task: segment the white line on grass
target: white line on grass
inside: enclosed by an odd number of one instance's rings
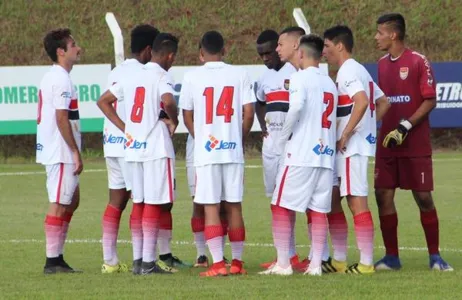
[[[30,175],[34,175],[45,174],[45,171],[26,171],[22,172],[0,172],[0,176],[11,176]],[[445,158],[443,159],[433,159],[433,162],[443,162],[458,161],[462,161],[462,158]],[[82,172],[86,173],[101,172],[106,172],[106,169],[86,169]],[[262,165],[245,165],[245,168],[252,169],[257,169],[262,168]],[[176,169],[180,170],[184,170],[187,168],[183,167],[176,167]],[[374,164],[374,162],[370,160],[369,164]]]
[[[0,240],[0,243],[22,244],[31,243],[39,243],[44,244],[46,240],[38,239],[11,239],[9,240]],[[100,244],[103,242],[99,239],[70,239],[66,241],[66,243],[85,244]],[[245,247],[258,247],[262,248],[273,247],[273,244],[269,243],[249,243],[245,242]],[[406,251],[428,251],[427,247],[399,247],[399,250]],[[187,246],[194,245],[194,242],[186,241],[172,241],[173,245]],[[443,248],[439,250],[442,252],[453,252],[462,253],[462,249],[450,248]],[[131,244],[131,240],[118,240],[117,242],[120,244]],[[296,248],[309,248],[309,245],[297,245]],[[386,249],[382,246],[378,246],[374,248],[382,249]],[[348,248],[356,249],[356,246],[349,246]]]

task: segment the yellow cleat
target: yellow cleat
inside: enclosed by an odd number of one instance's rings
[[[101,271],[103,274],[120,273],[124,273],[129,271],[128,268],[129,267],[125,264],[119,263],[117,265],[113,265],[103,264],[101,270]]]
[[[323,273],[345,273],[347,269],[347,262],[345,261],[338,261],[330,257],[329,258],[327,261],[323,261],[322,264],[322,269]]]
[[[349,266],[345,273],[352,274],[371,274],[375,273],[375,270],[373,265],[364,265],[360,263],[356,263],[350,266]]]
[[[167,272],[173,273],[177,273],[178,271],[178,269],[168,266],[165,262],[159,259],[156,262],[159,268]]]

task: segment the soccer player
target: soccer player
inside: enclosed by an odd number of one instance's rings
[[[333,172],[335,157],[336,127],[335,117],[331,114],[336,108],[338,99],[336,85],[327,75],[322,75],[319,69],[319,63],[322,56],[324,41],[315,34],[301,37],[298,55],[300,60],[299,71],[292,75],[290,83],[290,107],[276,149],[280,154],[286,149],[284,155],[284,169],[278,173],[277,185],[272,198],[272,210],[273,236],[278,255],[277,263],[269,269],[259,274],[291,275],[293,271],[289,259],[289,252],[292,228],[291,220],[295,218],[295,212],[307,213],[313,222],[311,228],[313,255],[305,274],[316,275],[322,275],[322,257],[326,242],[328,229],[327,214],[330,210],[332,196]]]
[[[430,260],[430,270],[453,271],[452,267],[443,260],[439,252],[439,228],[438,218],[431,192],[433,190],[432,153],[430,135],[429,115],[436,105],[436,84],[431,66],[427,58],[421,54],[406,47],[405,42],[405,21],[403,15],[394,13],[381,16],[377,21],[378,27],[375,37],[378,48],[388,53],[378,62],[378,82],[380,87],[387,95],[391,104],[391,109],[385,116],[380,130],[375,167],[375,192],[379,213],[382,235],[386,250],[386,255],[375,264],[376,270],[396,270],[401,268],[401,263],[399,257],[397,231],[398,219],[394,201],[395,188],[399,188],[411,191],[420,211],[421,223],[425,234]]]
[[[125,208],[130,197],[130,192],[131,188],[129,171],[124,158],[124,145],[126,141],[124,132],[118,129],[108,118],[104,118],[104,131],[103,135],[104,151],[108,175],[109,195],[109,202],[105,210],[103,217],[103,234],[102,238],[104,263],[101,268],[102,273],[115,273],[128,271],[127,265],[119,262],[116,247],[120,221],[122,213]],[[131,32],[131,50],[133,58],[125,60],[122,64],[111,71],[108,77],[108,89],[114,84],[125,77],[131,77],[142,69],[143,65],[151,60],[151,48],[155,38],[159,33],[158,29],[150,25],[144,24],[135,27]],[[113,103],[116,111],[121,120],[125,122],[125,107],[122,102],[119,106],[117,101]]]
[[[329,64],[339,67],[336,80],[339,94],[337,113],[337,157],[336,164],[338,175],[340,179],[340,196],[347,198],[348,204],[354,218],[354,227],[356,235],[357,245],[360,251],[360,262],[347,267],[346,254],[347,230],[336,230],[330,232],[334,243],[334,260],[336,256],[335,251],[342,249],[345,253],[341,253],[345,260],[332,262],[336,270],[344,270],[348,273],[365,274],[374,272],[373,257],[373,246],[374,230],[372,216],[368,207],[367,197],[368,193],[368,181],[367,177],[368,163],[368,157],[373,157],[375,153],[376,141],[376,122],[382,118],[389,106],[387,98],[373,81],[370,75],[364,67],[352,58],[352,54],[354,43],[353,35],[351,29],[346,26],[339,25],[328,29],[324,32],[325,47],[324,54]],[[333,196],[333,200],[341,200]],[[335,206],[342,206],[339,202]],[[346,220],[344,225],[346,229]]]
[[[178,48],[178,40],[170,34],[162,33],[156,37],[152,46],[152,59],[138,72],[130,77],[124,77],[101,96],[98,105],[109,120],[125,133],[126,140],[125,147],[125,159],[132,174],[132,188],[133,208],[130,220],[130,226],[134,251],[134,274],[170,273],[174,271],[164,263],[156,259],[156,250],[162,210],[173,203],[175,196],[175,177],[174,160],[175,156],[171,136],[175,130],[178,123],[176,102],[173,96],[173,83],[167,71],[173,64]],[[125,123],[120,119],[112,105],[116,101],[125,106],[127,117]],[[159,119],[161,105],[169,119],[168,123]]]
[[[47,177],[46,185],[50,204],[45,220],[46,252],[46,262],[44,268],[44,274],[77,272],[64,261],[63,250],[72,216],[79,204],[80,199],[79,184],[79,176],[83,169],[81,154],[81,136],[77,94],[69,74],[75,63],[79,62],[81,49],[76,43],[69,29],[56,29],[47,33],[44,39],[44,47],[53,64],[44,76],[40,84],[37,125],[36,162],[45,166]]]
[[[180,96],[180,106],[183,111],[184,122],[194,140],[194,165],[196,169],[196,190],[194,202],[204,206],[205,218],[205,238],[213,259],[213,265],[206,271],[199,274],[203,276],[224,276],[229,274],[223,259],[223,227],[220,220],[220,206],[224,206],[226,211],[229,224],[228,236],[231,244],[232,254],[232,261],[229,273],[234,275],[247,273],[243,268],[242,255],[245,238],[245,230],[241,205],[243,194],[244,159],[243,150],[243,140],[249,134],[254,118],[254,103],[253,86],[245,70],[223,63],[224,47],[224,41],[222,35],[215,31],[209,31],[204,34],[200,42],[200,58],[206,63],[185,75]]]

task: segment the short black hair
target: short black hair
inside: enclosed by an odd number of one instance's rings
[[[347,51],[351,53],[353,49],[354,45],[354,40],[352,31],[348,26],[344,25],[338,25],[327,29],[324,33],[324,39],[327,39],[331,41],[335,44],[342,43],[345,47]]]
[[[257,39],[256,43],[259,44],[263,44],[269,42],[275,42],[277,43],[279,36],[277,32],[271,29],[267,29],[260,33],[260,34]]]
[[[202,48],[208,53],[212,55],[217,54],[223,50],[224,46],[224,40],[222,35],[217,31],[207,31],[203,36],[200,42],[200,48]]]
[[[306,33],[304,29],[298,26],[291,26],[286,28],[282,31],[281,31],[280,35],[287,33],[288,34],[298,34],[300,36],[305,35]]]
[[[385,14],[379,17],[377,21],[378,26],[379,24],[385,24],[391,27],[393,31],[395,31],[398,35],[398,39],[402,41],[405,37],[406,29],[405,20],[403,16],[401,14],[397,13],[388,13],[390,14]]]
[[[308,34],[310,35],[305,35],[301,37],[300,42],[300,47],[306,47],[310,49],[310,53],[313,57],[314,58],[318,60],[321,59],[324,45],[324,41],[323,40],[320,36],[313,34]]]
[[[147,47],[152,45],[155,39],[159,35],[159,30],[153,26],[148,24],[140,24],[134,28],[131,32],[131,52],[134,54],[138,54]]]
[[[43,41],[45,50],[50,58],[53,62],[57,62],[57,54],[56,52],[59,47],[67,52],[67,43],[71,36],[71,30],[67,28],[60,28],[51,31],[46,34]]]
[[[176,54],[178,50],[178,45],[179,41],[178,38],[169,33],[161,33],[159,34],[158,34],[152,45],[152,52],[157,54],[166,55],[172,53]]]

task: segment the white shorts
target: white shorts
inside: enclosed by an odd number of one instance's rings
[[[123,157],[106,157],[106,162],[108,177],[108,185],[109,189],[122,189],[131,190],[131,183],[130,178],[131,180],[130,168],[128,168],[127,163]]]
[[[197,167],[196,168],[196,190],[194,202],[200,204],[219,204],[221,200],[232,203],[237,203],[242,202],[244,185],[243,183],[244,169],[244,164],[234,163],[229,163],[227,164],[213,164]]]
[[[283,159],[278,155],[274,155],[262,154],[263,168],[263,174],[265,190],[266,197],[272,197],[276,184],[276,180],[278,173],[279,169],[283,167]]]
[[[186,166],[187,180],[188,185],[190,194],[190,196],[194,197],[195,196],[196,182],[196,171],[194,166]]]
[[[368,196],[368,157],[360,155],[355,155],[345,158],[338,158],[336,162],[339,178],[340,176],[340,193],[341,197],[350,195],[355,196]]]
[[[73,173],[75,169],[75,164],[71,164],[57,163],[59,164],[46,165],[47,180],[46,185],[47,185],[48,197],[50,202],[65,205],[70,205],[75,191],[79,183],[79,176],[75,176]]]
[[[295,166],[285,166],[278,174],[277,183],[272,200],[272,205],[280,206],[295,211],[305,213],[308,209],[322,213],[327,213],[331,211],[332,193],[332,186],[333,174],[332,169]]]
[[[155,205],[165,204],[174,202],[176,189],[175,176],[175,159],[167,158],[158,159],[144,162],[129,162],[127,163],[132,174],[132,197],[134,203],[145,203]]]

